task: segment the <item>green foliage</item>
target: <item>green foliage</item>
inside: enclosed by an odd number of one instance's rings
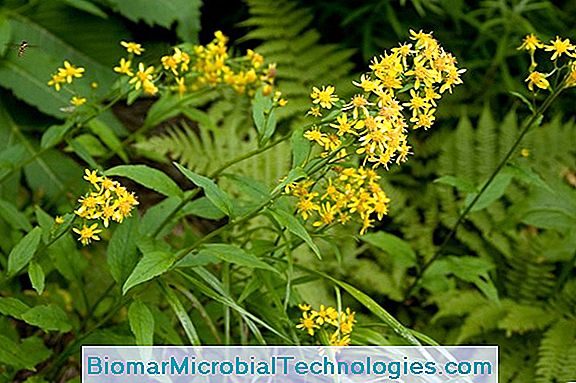
[[[177,24],[176,30],[179,38],[185,41],[193,42],[197,42],[197,35],[200,29],[200,11],[201,1],[197,0],[192,1],[188,0],[148,0],[136,2],[117,0],[98,0],[103,3],[110,6],[127,18],[136,21],[143,21],[150,25],[156,24],[165,28],[169,29],[175,21]]]
[[[143,100],[125,76],[117,82],[113,68],[124,53],[118,42],[130,40],[130,28],[142,37],[147,24],[173,31],[187,49],[196,42],[200,26],[200,1],[168,0],[141,3],[115,0],[65,0],[49,2],[9,0],[0,11],[0,231],[0,381],[20,381],[29,374],[28,382],[65,381],[78,372],[80,344],[277,344],[298,345],[312,342],[296,326],[299,303],[351,306],[358,314],[352,344],[404,345],[435,344],[499,344],[501,381],[509,383],[569,381],[576,377],[576,280],[575,276],[576,220],[576,123],[564,114],[535,125],[506,165],[498,172],[452,237],[446,237],[516,141],[523,122],[514,109],[500,119],[501,110],[484,101],[492,95],[520,87],[524,76],[516,75],[516,37],[540,27],[551,36],[563,29],[564,16],[554,19],[562,5],[543,1],[483,2],[477,7],[464,2],[370,0],[361,4],[334,1],[326,8],[312,1],[302,8],[294,0],[246,0],[248,14],[242,40],[277,65],[275,83],[289,103],[281,109],[275,94],[239,94],[224,82],[216,86],[175,95],[166,70],[157,80],[159,94]],[[367,58],[395,45],[397,36],[419,28],[415,12],[432,24],[449,19],[461,33],[434,25],[435,35],[461,50],[472,83],[486,79],[487,86],[468,91],[466,104],[456,95],[443,115],[460,116],[456,123],[443,119],[433,132],[415,132],[414,159],[381,177],[392,210],[378,231],[357,237],[350,227],[307,225],[283,190],[315,173],[325,178],[330,157],[310,161],[314,153],[303,124],[312,86],[335,85],[342,102],[352,90],[352,55],[357,49]],[[78,202],[89,187],[82,179],[85,166],[118,180],[138,196],[138,211],[106,223],[88,248],[80,246],[78,229],[103,216],[79,217]],[[86,68],[86,77],[73,84],[80,95],[103,101],[71,109],[66,93],[53,91],[46,83],[64,60]],[[336,13],[349,36],[329,45],[331,35],[319,33]],[[161,48],[151,43],[135,62],[156,60]],[[5,44],[27,39],[31,46],[22,57]],[[337,165],[354,163],[352,153]]]
[[[313,86],[330,84],[335,85],[338,93],[342,95],[348,94],[351,90],[349,73],[352,67],[349,60],[355,50],[349,49],[343,49],[335,44],[320,44],[321,37],[317,30],[313,28],[313,17],[308,8],[299,8],[295,2],[283,0],[272,2],[264,0],[245,0],[249,7],[250,17],[239,25],[250,28],[243,39],[250,41],[263,41],[255,49],[269,60],[277,64],[278,72],[277,83],[283,94],[288,100],[288,104],[278,111],[278,120],[301,116],[310,108],[309,95]]]
[[[184,121],[169,126],[164,133],[151,136],[150,138],[138,142],[134,145],[144,156],[163,162],[167,162],[171,159],[180,163],[194,171],[203,174],[210,174],[222,166],[226,165],[228,160],[259,149],[259,139],[257,134],[251,127],[250,115],[246,111],[247,103],[239,97],[233,100],[224,100],[215,102],[208,108],[207,115],[208,121],[199,122],[197,127],[188,122]],[[290,145],[281,141],[274,149],[252,157],[243,162],[242,166],[230,166],[230,172],[243,175],[271,185],[284,174],[290,165]]]

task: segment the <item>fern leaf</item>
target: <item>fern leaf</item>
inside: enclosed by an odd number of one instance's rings
[[[576,378],[576,367],[574,364],[568,365],[575,358],[573,356],[576,351],[576,320],[560,320],[551,327],[544,335],[541,342],[539,350],[539,359],[537,365],[537,375],[535,383],[539,383],[562,382]]]
[[[279,120],[291,118],[304,115],[311,105],[308,95],[312,86],[327,84],[335,85],[339,95],[343,95],[350,90],[350,78],[348,74],[353,66],[349,59],[354,51],[342,49],[335,45],[327,45],[319,44],[320,34],[311,27],[313,15],[309,9],[297,7],[296,3],[285,0],[270,2],[266,0],[245,0],[249,7],[250,17],[240,25],[251,28],[242,40],[262,40],[261,45],[255,49],[272,62],[276,62],[278,67],[277,83],[278,87],[289,100],[287,107],[277,113]]]

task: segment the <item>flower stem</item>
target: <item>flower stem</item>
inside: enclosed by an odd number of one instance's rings
[[[471,210],[512,156],[516,151],[522,140],[534,124],[538,121],[553,102],[565,88],[562,86],[547,97],[542,104],[524,125],[518,137],[491,175],[472,201],[466,207],[459,216],[456,222],[434,254],[422,267],[419,271],[415,279],[405,293],[405,299],[409,298],[410,296],[421,281],[423,276],[433,263],[443,255],[447,246],[454,236],[457,230]]]

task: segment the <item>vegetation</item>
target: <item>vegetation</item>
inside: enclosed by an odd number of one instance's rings
[[[195,0],[134,1],[106,0],[6,0],[0,10],[0,258],[0,382],[79,382],[81,344],[141,345],[420,345],[499,345],[501,383],[576,381],[576,129],[573,110],[576,80],[576,8],[571,1],[510,0],[484,1],[473,5],[463,1],[348,1],[246,0],[233,9]]]

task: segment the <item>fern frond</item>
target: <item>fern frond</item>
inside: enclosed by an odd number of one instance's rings
[[[555,266],[554,264],[544,263],[543,260],[532,258],[524,252],[520,252],[506,260],[507,268],[505,279],[505,286],[508,297],[518,302],[523,303],[537,305],[542,305],[553,293],[556,279],[553,273]]]
[[[537,365],[537,374],[535,383],[563,382],[576,378],[576,365],[573,363],[574,359],[573,355],[576,353],[576,320],[572,320],[561,320],[555,323],[543,336],[539,349],[539,359]],[[572,365],[567,364],[572,362]]]
[[[498,328],[506,331],[507,336],[510,336],[514,333],[522,334],[531,331],[543,329],[545,328],[557,319],[557,314],[544,308],[535,306],[522,305],[512,301],[504,301],[503,308],[506,314],[498,323]]]
[[[320,44],[320,34],[311,27],[313,15],[309,9],[296,7],[296,3],[285,0],[280,0],[272,2],[265,0],[245,0],[249,7],[250,17],[239,25],[251,28],[244,36],[243,40],[262,40],[261,45],[255,49],[265,56],[267,60],[278,63],[277,85],[289,101],[286,107],[279,110],[277,114],[279,120],[303,116],[310,107],[309,95],[311,87],[326,84],[335,85],[339,95],[342,96],[351,91],[351,80],[349,74],[354,65],[349,61],[354,51],[349,49],[342,49],[335,45]]]

